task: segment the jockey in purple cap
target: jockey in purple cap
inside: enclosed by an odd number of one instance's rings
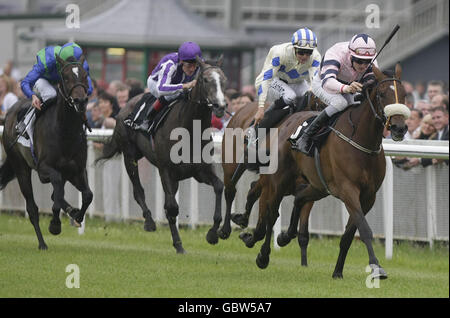
[[[161,109],[177,99],[183,96],[183,91],[193,88],[196,83],[195,77],[199,68],[196,61],[196,57],[202,58],[201,48],[195,42],[185,42],[179,47],[178,52],[170,53],[163,57],[147,79],[147,84],[150,94],[145,94],[141,100],[136,105],[133,110],[124,121],[125,124],[136,130],[151,131],[151,124],[155,116]]]

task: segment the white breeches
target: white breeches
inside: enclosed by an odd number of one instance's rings
[[[302,82],[298,83],[288,84],[278,78],[274,77],[269,87],[267,98],[267,102],[271,103],[278,99],[282,97],[286,105],[293,105],[295,102],[297,97],[301,97],[309,90],[309,86],[307,82],[303,80]]]
[[[36,82],[34,86],[34,90],[38,92],[44,102],[51,98],[57,97],[57,93],[55,89],[46,79],[42,78],[41,78],[36,81]]]

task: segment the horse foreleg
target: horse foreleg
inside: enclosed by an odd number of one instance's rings
[[[133,194],[135,200],[141,208],[143,212],[143,216],[145,220],[144,226],[144,230],[149,232],[156,231],[156,225],[152,217],[150,210],[146,204],[145,199],[145,193],[139,178],[139,173],[137,161],[133,158],[124,152],[124,161],[127,173],[132,183],[133,189]]]
[[[362,210],[359,197],[359,193],[358,189],[353,189],[349,188],[341,198],[345,204],[348,211],[350,215],[350,218],[358,230],[360,234],[361,241],[365,244],[368,252],[369,258],[369,264],[377,277],[382,279],[387,278],[387,275],[383,268],[380,266],[378,260],[375,255],[372,244],[373,239],[373,235],[369,225]],[[344,255],[341,267],[340,274],[342,278],[342,269],[344,264],[345,256]],[[335,277],[335,273],[333,273],[333,277]],[[348,246],[350,245],[347,241]],[[338,267],[338,264],[335,266]]]
[[[227,228],[222,228],[219,234],[219,228],[222,218],[221,212],[222,208],[222,196],[224,185],[222,181],[218,178],[212,169],[212,166],[208,166],[208,167],[200,169],[198,174],[194,178],[199,182],[205,183],[212,186],[214,188],[215,198],[215,207],[213,219],[213,226],[209,230],[206,236],[207,242],[211,244],[217,244],[219,235],[223,239],[227,239],[231,232],[231,227]],[[229,227],[229,220],[228,225]]]
[[[71,181],[74,186],[81,192],[82,196],[82,205],[80,210],[74,208],[69,214],[72,218],[74,222],[76,227],[80,227],[87,209],[91,203],[93,199],[93,194],[89,186],[87,176],[87,171],[85,170],[77,176]]]
[[[176,219],[179,213],[179,207],[175,197],[179,185],[178,181],[175,181],[171,179],[169,171],[165,170],[160,171],[161,180],[164,192],[165,192],[165,202],[164,206],[166,217],[168,220],[174,247],[178,254],[182,254],[186,253],[182,245],[182,243],[177,227],[176,223]]]
[[[39,224],[39,219],[38,208],[35,202],[33,192],[31,178],[31,169],[22,167],[20,167],[20,172],[16,174],[20,189],[25,198],[26,202],[26,209],[29,216],[30,221],[34,227],[35,231],[39,244],[39,250],[47,250],[48,248],[43,238]]]
[[[61,228],[60,213],[60,209],[54,209],[54,205],[52,208],[52,212],[53,216],[48,228],[49,232],[54,235],[57,235],[61,233]],[[66,211],[66,209],[71,206],[64,200],[63,210]],[[51,197],[52,201],[54,201],[54,192],[53,190]]]
[[[231,218],[234,223],[242,227],[242,228],[246,228],[248,225],[249,219],[254,203],[257,201],[261,194],[262,189],[261,185],[258,180],[251,183],[251,187],[247,195],[247,198],[245,208],[245,212],[244,214],[240,214],[236,213],[231,215]]]

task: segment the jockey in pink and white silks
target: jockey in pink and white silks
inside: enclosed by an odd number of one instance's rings
[[[314,94],[324,102],[327,106],[314,120],[307,128],[304,133],[297,142],[295,149],[309,155],[312,144],[312,137],[328,120],[333,115],[344,110],[350,105],[355,104],[355,93],[361,91],[364,83],[375,80],[371,66],[362,79],[361,83],[357,82],[365,71],[368,65],[376,55],[376,45],[373,39],[366,34],[355,34],[349,42],[341,42],[337,43],[328,49],[325,54],[322,62],[320,71],[314,78],[312,82],[312,90]],[[374,61],[374,65],[378,67],[377,61]]]
[[[317,49],[317,38],[313,31],[305,27],[298,30],[294,33],[290,42],[273,46],[270,50],[266,58],[262,71],[256,79],[255,85],[258,96],[258,110],[254,117],[255,125],[259,124],[259,128],[269,128],[273,126],[289,113],[289,109],[283,109],[287,106],[294,108],[297,97],[303,96],[310,88],[313,77],[318,73],[321,59],[321,55]],[[267,100],[272,103],[264,114],[264,107]]]

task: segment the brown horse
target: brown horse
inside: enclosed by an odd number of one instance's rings
[[[241,158],[237,154],[243,149],[238,149],[239,145],[238,140],[244,136],[227,136],[233,134],[235,129],[240,128],[243,133],[251,125],[258,108],[257,102],[253,102],[240,109],[232,118],[226,127],[234,130],[225,130],[224,137],[222,143],[222,165],[224,173],[224,179],[226,206],[226,212],[223,225],[219,232],[220,238],[225,239],[229,237],[231,230],[230,220],[244,228],[247,227],[251,211],[254,204],[258,199],[261,194],[261,184],[259,180],[252,183],[247,196],[247,200],[245,208],[245,213],[241,214],[231,214],[231,207],[235,197],[236,191],[236,185],[246,168],[245,164],[238,170],[238,164]],[[311,94],[308,94],[298,99],[295,111],[318,110],[322,110],[324,105],[318,98]],[[296,180],[296,185],[292,185],[284,195],[293,195],[294,189],[306,181],[300,178],[299,180]],[[233,158],[233,162],[226,162],[225,154],[231,149],[236,156]],[[279,127],[286,119],[287,117],[280,121],[275,127]],[[266,144],[266,149],[270,148],[270,144]],[[259,235],[265,235],[262,231]]]
[[[404,105],[405,91],[400,81],[401,71],[400,65],[396,64],[395,77],[389,78],[374,66],[373,69],[377,82],[375,87],[365,89],[365,100],[359,105],[348,107],[340,116],[331,132],[315,155],[321,154],[318,168],[315,159],[292,149],[287,138],[307,119],[315,113],[304,112],[295,114],[287,119],[279,129],[280,152],[290,153],[290,158],[286,157],[286,164],[293,164],[296,168],[291,170],[291,178],[305,177],[309,184],[298,189],[295,194],[294,211],[290,221],[297,220],[301,212],[301,224],[310,213],[305,213],[304,207],[313,201],[317,201],[330,194],[341,200],[346,206],[350,216],[340,243],[340,252],[332,278],[342,278],[345,259],[357,228],[361,239],[366,245],[373,274],[381,278],[387,278],[387,274],[379,264],[372,247],[373,235],[365,216],[374,204],[377,191],[381,185],[385,175],[385,158],[382,146],[383,130],[385,126],[390,130],[393,140],[398,141],[402,140],[407,130],[404,118],[410,115]],[[284,192],[278,174],[260,176],[262,187],[260,202],[260,227],[265,227],[265,240],[256,261],[259,268],[266,268],[269,262],[271,234],[273,226],[278,216],[278,207]],[[301,225],[299,239],[304,236],[305,228]]]

